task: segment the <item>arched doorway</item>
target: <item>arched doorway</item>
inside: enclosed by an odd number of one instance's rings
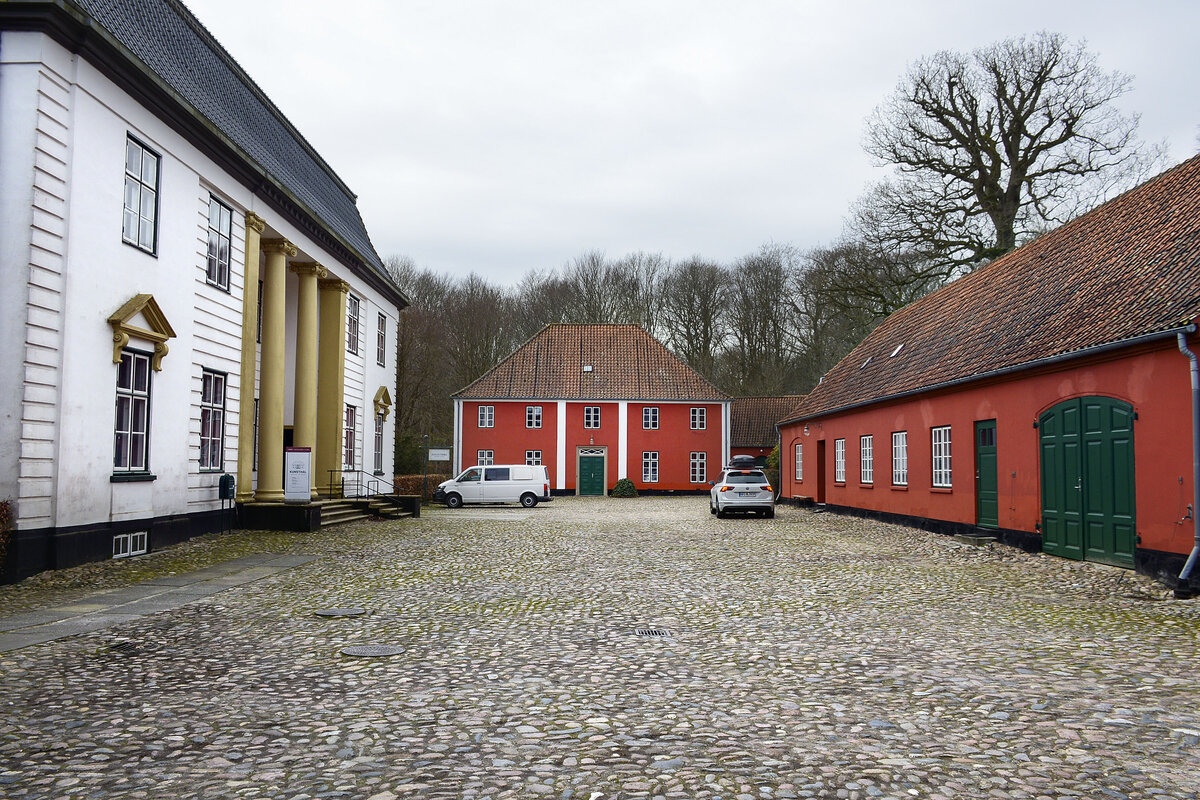
[[[1110,397],[1090,396],[1064,401],[1039,416],[1043,548],[1045,552],[1069,558],[1093,561],[1133,568],[1136,542],[1133,409],[1130,404]]]

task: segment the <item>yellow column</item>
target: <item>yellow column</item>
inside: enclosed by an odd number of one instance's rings
[[[330,470],[340,470],[342,463],[342,441],[344,417],[344,388],[346,337],[346,310],[349,285],[340,279],[319,280],[320,295],[320,339],[319,343],[317,444],[315,461],[318,485],[330,492]],[[335,481],[340,476],[333,472]]]
[[[283,443],[285,357],[286,337],[285,314],[286,258],[297,256],[297,247],[284,239],[269,239],[262,242],[262,248],[267,255],[263,280],[263,307],[259,417],[259,459],[258,484],[255,499],[259,501],[283,501]]]
[[[293,442],[295,447],[308,447],[312,449],[310,479],[312,483],[311,496],[316,496],[316,459],[317,384],[318,368],[317,352],[318,342],[318,279],[327,276],[326,269],[316,262],[293,262],[288,269],[299,276],[296,335],[296,355],[293,418]]]
[[[245,245],[243,277],[243,313],[242,317],[239,403],[238,452],[236,480],[237,484],[236,502],[247,502],[253,499],[254,432],[254,390],[256,375],[256,353],[258,321],[257,305],[260,258],[260,236],[265,228],[264,220],[248,210],[245,215]]]

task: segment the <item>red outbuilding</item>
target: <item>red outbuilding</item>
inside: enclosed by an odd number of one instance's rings
[[[731,456],[745,455],[753,457],[760,466],[765,466],[767,457],[777,443],[776,424],[790,413],[803,398],[803,395],[739,397],[734,399],[731,406]]]
[[[806,396],[780,425],[783,496],[947,532],[986,533],[1026,549],[1134,568],[1175,585],[1195,543],[1196,374],[1197,320],[1200,315],[1200,157],[1196,157],[889,316]],[[1198,586],[1190,568],[1181,591]]]
[[[546,327],[486,374],[453,396],[455,412],[455,470],[486,463],[521,463],[546,465],[554,491],[591,495],[606,495],[618,479],[629,477],[640,491],[707,491],[707,481],[718,473],[729,457],[730,399],[639,326],[606,324],[553,324]]]

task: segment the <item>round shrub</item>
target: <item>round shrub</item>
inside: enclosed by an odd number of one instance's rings
[[[611,496],[616,497],[637,497],[637,491],[633,481],[627,478],[622,478],[617,481],[611,492]]]

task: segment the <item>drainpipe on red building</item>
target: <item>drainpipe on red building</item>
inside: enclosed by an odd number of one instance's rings
[[[1190,596],[1186,583],[1200,554],[1200,526],[1196,519],[1196,503],[1200,496],[1200,361],[1187,345],[1185,332],[1178,332],[1177,337],[1179,350],[1190,360],[1190,370],[1192,405],[1193,461],[1193,502],[1189,507],[1189,515],[1192,519],[1195,533],[1194,546],[1179,576],[1179,585],[1176,590],[1177,595]]]

